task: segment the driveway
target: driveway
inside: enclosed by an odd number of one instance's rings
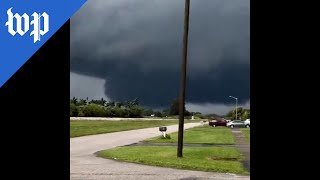
[[[115,147],[136,143],[145,139],[157,136],[161,134],[157,128],[149,128],[136,130],[126,131],[104,134],[87,136],[70,139],[70,179],[74,180],[147,180],[193,180],[204,179],[202,180],[210,179],[223,180],[244,179],[249,180],[250,176],[239,176],[231,174],[183,170],[142,165],[131,163],[120,162],[101,158],[95,156],[94,153],[98,151]],[[167,132],[170,133],[178,131],[178,125],[167,126]],[[191,128],[200,125],[200,123],[189,123],[184,125],[185,129]]]

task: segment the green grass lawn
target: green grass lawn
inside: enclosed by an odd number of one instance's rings
[[[214,128],[210,126],[206,125],[205,126],[188,129],[184,131],[184,143],[190,143],[211,144],[233,144],[235,143],[233,134],[229,128],[222,127],[218,127]],[[175,133],[170,134],[171,138],[172,139],[162,139],[159,137],[157,137],[145,140],[145,142],[156,143],[176,143],[178,138],[177,136],[178,134],[177,132]]]
[[[241,128],[241,130],[243,133],[248,143],[250,143],[250,128]]]
[[[130,130],[137,129],[153,127],[157,127],[161,126],[168,125],[178,124],[178,120],[134,120],[112,121],[102,121],[84,120],[76,121],[78,120],[74,120],[70,121],[70,137],[76,137],[88,135],[92,135],[97,134],[114,132]],[[198,122],[200,121],[187,121],[184,123]]]
[[[183,150],[183,158],[177,158],[177,148],[169,146],[134,146],[130,147],[119,147],[99,152],[96,154],[100,157],[142,164],[183,169],[206,171],[219,172],[229,173],[244,174],[249,174],[243,167],[241,162],[238,161],[242,159],[242,157],[238,150],[233,148],[217,147],[185,147]]]

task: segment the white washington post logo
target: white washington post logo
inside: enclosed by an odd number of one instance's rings
[[[31,16],[32,16],[32,20],[31,22],[29,21],[30,17],[25,13],[21,16],[17,13],[13,15],[12,10],[12,6],[7,12],[8,16],[8,20],[5,25],[8,26],[8,32],[14,37],[17,33],[23,36],[29,31],[30,26],[33,26],[31,33],[30,31],[30,36],[32,36],[33,34],[35,44],[38,41],[40,41],[40,37],[46,34],[49,30],[49,15],[45,12],[41,14],[39,13],[34,12]],[[16,19],[16,30],[14,30],[14,19]],[[43,24],[43,29],[41,29],[41,28]]]

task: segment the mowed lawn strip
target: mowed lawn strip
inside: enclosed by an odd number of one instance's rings
[[[184,133],[184,138],[183,142],[185,143],[196,144],[235,144],[234,136],[233,135],[230,129],[231,128],[221,127],[216,127],[214,128],[210,126],[206,125],[205,126],[197,127],[185,130]],[[177,143],[178,139],[178,132],[170,134],[171,139],[162,139],[159,137],[157,137],[145,140],[145,142],[156,143]]]
[[[130,130],[146,128],[152,127],[156,127],[169,125],[178,124],[178,120],[132,120],[112,121],[90,120],[74,120],[70,121],[70,137],[76,137],[90,135],[115,132]],[[186,123],[198,122],[200,121],[187,121]]]
[[[219,147],[184,147],[183,152],[183,158],[177,158],[177,148],[169,146],[156,146],[158,147],[150,146],[132,146],[130,147],[119,147],[111,149],[98,152],[97,155],[100,157],[117,160],[142,164],[183,169],[217,172],[231,173],[242,174],[249,174],[243,167],[242,163],[238,161],[242,159],[241,154],[235,148]]]

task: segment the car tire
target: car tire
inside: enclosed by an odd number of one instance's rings
[[[249,128],[250,126],[251,125],[246,125],[246,128]]]
[[[216,125],[212,125],[212,127],[216,127]]]
[[[233,129],[234,127],[234,125],[230,125],[230,128]]]

